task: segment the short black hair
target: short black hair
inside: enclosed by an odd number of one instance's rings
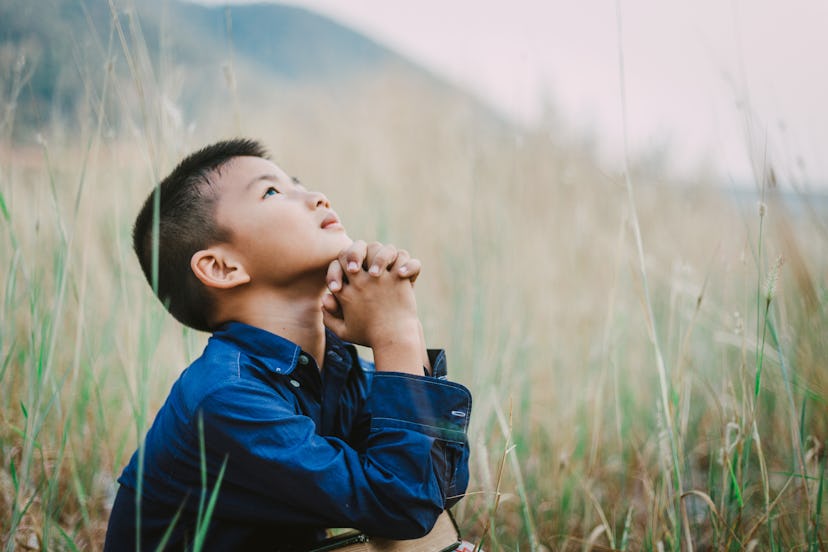
[[[158,297],[173,316],[182,323],[197,330],[210,331],[210,319],[213,309],[213,299],[205,286],[197,279],[190,266],[192,255],[200,250],[229,239],[229,232],[219,226],[215,219],[215,204],[218,196],[212,181],[226,163],[235,157],[251,156],[269,159],[268,153],[259,142],[248,139],[233,139],[206,146],[183,159],[168,176],[155,187],[138,214],[133,229],[133,247],[147,280]]]

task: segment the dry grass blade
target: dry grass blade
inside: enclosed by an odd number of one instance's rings
[[[788,487],[795,477],[789,477],[786,481],[784,485],[775,498],[769,505],[766,511],[762,513],[752,527],[748,530],[743,539],[743,541],[750,542],[753,536],[760,526],[766,522],[770,516],[771,512],[776,508]]]
[[[609,541],[610,548],[614,549],[616,548],[616,544],[613,530],[599,502],[594,495],[589,489],[585,483],[583,489],[599,516],[601,520],[601,524],[593,530],[590,534],[589,542],[594,543],[602,531],[595,532],[602,527]]]
[[[602,534],[607,532],[607,527],[602,523],[594,528],[589,534],[584,544],[584,552],[591,552],[596,545],[596,541]],[[611,547],[607,549],[612,551],[615,547]]]

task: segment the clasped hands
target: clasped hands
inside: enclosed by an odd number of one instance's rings
[[[411,257],[408,252],[389,244],[369,243],[359,240],[342,251],[329,265],[326,277],[327,286],[330,292],[323,296],[322,304],[324,324],[342,339],[373,348],[405,344],[413,340],[421,346],[422,327],[417,314],[413,285],[420,273],[421,265],[419,260]]]

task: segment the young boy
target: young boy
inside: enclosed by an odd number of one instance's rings
[[[204,550],[301,550],[314,546],[326,527],[354,527],[372,535],[396,539],[418,538],[430,530],[439,514],[464,494],[468,479],[467,429],[472,398],[464,386],[446,381],[444,352],[425,350],[413,288],[421,263],[393,246],[351,241],[324,194],[309,191],[270,160],[258,142],[236,139],[208,146],[184,159],[147,200],[137,218],[133,231],[134,247],[146,277],[172,316],[190,327],[213,333],[203,353],[180,375],[139,449],[122,473],[107,532],[105,550],[143,550],[191,548],[198,532],[206,526]],[[373,348],[374,364],[359,359],[351,342]],[[219,490],[208,526],[202,520],[215,487]]]

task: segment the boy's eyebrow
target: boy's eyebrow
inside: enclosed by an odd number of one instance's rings
[[[280,182],[278,176],[274,174],[263,174],[256,177],[249,181],[245,187],[245,191],[249,190],[255,184],[263,180],[267,181],[271,181],[276,183]]]
[[[279,183],[279,177],[274,174],[267,173],[258,176],[249,181],[244,190],[248,190],[255,184],[263,180],[268,181]],[[303,186],[302,182],[297,177],[293,176],[291,180],[294,185]]]

